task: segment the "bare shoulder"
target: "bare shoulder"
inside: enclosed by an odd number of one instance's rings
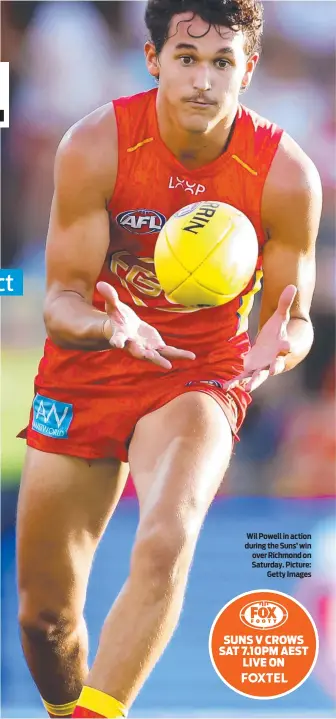
[[[305,188],[320,189],[321,185],[319,174],[317,168],[311,159],[291,136],[286,133],[283,133],[279,146],[274,158],[267,181],[267,185],[281,188],[281,187],[293,189]]]
[[[296,142],[291,136],[284,132],[281,139],[266,181],[263,195],[262,212],[263,222],[265,229],[272,229],[273,224],[286,213],[295,216],[296,212],[300,214],[300,208],[308,210],[320,215],[322,200],[322,190],[319,172],[311,159]]]
[[[118,154],[117,128],[113,104],[111,102],[95,110],[80,120],[67,131],[60,142],[55,159],[55,181],[56,189],[59,182],[64,188],[71,183],[75,183],[85,189],[88,184],[109,199],[113,193],[117,174]]]

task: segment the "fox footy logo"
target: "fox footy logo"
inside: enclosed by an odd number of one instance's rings
[[[159,233],[166,222],[166,217],[161,213],[157,211],[144,209],[136,209],[134,210],[125,211],[116,215],[116,220],[120,227],[132,233],[139,234],[146,234]]]
[[[246,604],[240,611],[240,619],[246,626],[253,627],[260,629],[269,629],[283,625],[288,619],[288,610],[276,601],[265,601],[254,602]]]

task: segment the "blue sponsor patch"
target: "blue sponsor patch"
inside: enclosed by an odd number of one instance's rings
[[[64,439],[68,438],[68,431],[73,418],[73,405],[55,400],[36,394],[33,403],[33,416],[32,427],[36,432],[55,439]]]

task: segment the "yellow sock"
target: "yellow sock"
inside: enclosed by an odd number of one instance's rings
[[[47,702],[41,697],[44,705],[49,715],[56,717],[71,717],[74,710],[77,704],[77,700],[61,705],[54,705]]]
[[[125,706],[120,702],[111,696],[101,691],[91,687],[85,686],[82,691],[77,703],[76,707],[73,713],[73,717],[89,718],[90,717],[99,717],[105,719],[114,719],[120,717],[127,717],[127,711]]]

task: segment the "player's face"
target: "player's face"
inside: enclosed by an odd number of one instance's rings
[[[168,38],[158,58],[151,43],[146,44],[146,52],[147,66],[151,74],[159,79],[159,93],[167,111],[182,129],[190,132],[203,133],[208,131],[224,118],[230,118],[235,111],[241,87],[249,84],[258,58],[256,52],[250,59],[246,55],[244,49],[245,38],[242,32],[236,32],[222,26],[219,33],[214,26],[210,26],[198,16],[192,17],[191,13],[182,13],[172,18]]]

